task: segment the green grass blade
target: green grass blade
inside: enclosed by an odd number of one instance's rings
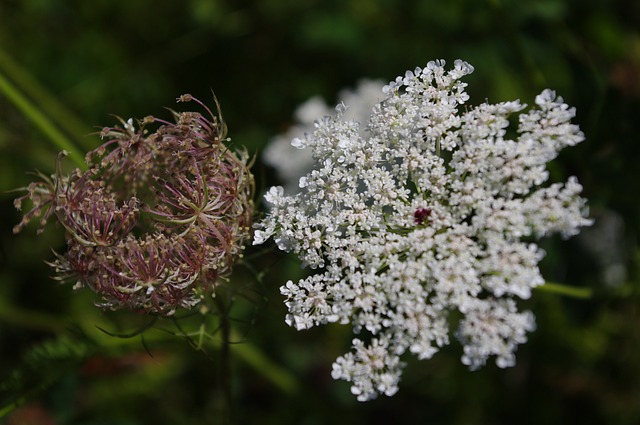
[[[24,96],[4,75],[0,74],[0,92],[27,118],[44,134],[45,134],[58,149],[67,151],[71,160],[78,166],[82,168],[85,167],[84,156],[80,151],[63,133],[59,131],[53,123]]]
[[[41,110],[80,146],[86,150],[92,149],[92,141],[84,137],[86,135],[96,131],[89,128],[72,112],[54,96],[25,69],[18,64],[0,47],[0,73],[2,73],[26,96],[39,106]]]

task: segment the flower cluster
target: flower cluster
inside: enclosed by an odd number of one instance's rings
[[[294,193],[298,191],[298,184],[299,178],[307,174],[313,167],[314,160],[310,150],[299,148],[291,143],[291,140],[302,138],[306,132],[313,132],[315,118],[327,115],[333,115],[335,110],[327,105],[321,97],[315,96],[305,102],[295,110],[295,125],[288,129],[286,133],[276,136],[266,148],[263,153],[263,161],[270,166],[274,167],[287,193]],[[344,103],[350,106],[342,117],[363,122],[368,119],[372,107],[384,97],[381,91],[384,85],[383,81],[364,79],[359,81],[355,89],[342,89],[338,96],[338,103]]]
[[[530,297],[532,288],[545,284],[537,266],[544,253],[533,240],[557,232],[566,237],[576,234],[581,226],[590,225],[580,185],[573,176],[563,183],[546,184],[549,176],[546,166],[564,147],[576,145],[585,137],[571,120],[576,112],[551,90],[542,91],[529,111],[518,101],[460,107],[470,99],[460,78],[474,71],[470,64],[457,60],[452,69],[446,71],[444,61],[435,61],[397,78],[385,87],[382,101],[372,108],[368,122],[362,123],[344,118],[345,105],[336,106],[337,114],[316,120],[314,130],[291,143],[311,151],[317,166],[298,181],[301,191],[288,197],[280,186],[271,188],[264,197],[272,205],[268,215],[256,226],[254,244],[260,244],[273,237],[279,249],[296,254],[314,273],[296,283],[290,281],[281,287],[288,310],[286,322],[300,330],[331,322],[352,325],[355,334],[352,351],[339,357],[333,365],[332,377],[349,381],[358,400],[371,400],[380,394],[393,395],[397,390],[403,366],[401,356],[408,351],[420,359],[428,359],[449,342],[450,324],[458,322],[453,333],[463,346],[462,362],[473,369],[483,366],[492,355],[500,368],[515,364],[514,352],[535,326],[532,312],[519,312],[516,300]],[[517,129],[509,129],[513,117],[518,119]]]
[[[29,198],[33,205],[13,231],[18,232],[32,219],[40,217],[40,232],[52,215],[65,228],[68,250],[51,263],[58,280],[75,280],[75,288],[88,287],[100,296],[100,307],[169,315],[179,308],[191,308],[213,293],[215,286],[242,253],[243,244],[250,235],[254,185],[246,152],[233,153],[227,144],[225,123],[203,104],[189,95],[183,95],[178,101],[195,101],[208,111],[210,119],[196,112],[173,113],[175,124],[153,117],[145,118],[134,127],[133,120],[121,121],[122,126],[102,129],[101,137],[107,141],[86,156],[87,170],[76,169],[69,174],[63,174],[59,163],[56,173],[28,186],[26,194],[14,201],[17,209]],[[160,125],[154,133],[146,127],[154,123]]]

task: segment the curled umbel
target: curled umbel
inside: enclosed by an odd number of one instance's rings
[[[215,114],[201,102],[187,94],[177,101],[194,101],[207,111],[208,117],[196,112],[173,112],[174,123],[150,116],[136,122],[120,120],[120,125],[104,128],[100,135],[105,142],[86,156],[87,167],[64,174],[59,164],[55,173],[29,185],[24,196],[15,200],[19,210],[24,200],[30,200],[33,205],[13,231],[18,232],[29,222],[38,217],[41,231],[52,216],[65,230],[68,250],[50,263],[59,280],[75,282],[75,288],[88,287],[99,295],[98,305],[105,308],[130,310],[170,316],[177,308],[192,308],[214,294],[214,289],[242,254],[243,245],[250,233],[254,185],[248,153],[229,149],[225,126],[218,109]]]

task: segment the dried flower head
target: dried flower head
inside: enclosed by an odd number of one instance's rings
[[[211,295],[220,278],[229,273],[234,262],[242,255],[243,245],[250,235],[254,185],[247,153],[230,151],[224,121],[203,104],[189,95],[183,95],[178,101],[195,101],[208,112],[209,118],[195,112],[173,112],[175,123],[151,117],[139,121],[136,129],[132,120],[120,120],[121,126],[102,129],[101,137],[107,141],[86,155],[87,170],[76,169],[68,175],[63,174],[58,162],[57,172],[29,185],[26,194],[15,201],[16,209],[28,198],[33,205],[13,231],[18,232],[34,218],[41,217],[39,233],[52,214],[66,231],[68,250],[50,263],[60,281],[75,280],[75,288],[88,287],[100,296],[99,306],[112,309],[126,309],[166,315],[172,314],[179,307],[190,308],[200,303],[207,294]],[[160,124],[156,131],[151,132],[146,128],[153,123]]]
[[[451,321],[460,316],[455,334],[463,346],[462,362],[475,370],[494,355],[499,368],[515,364],[514,352],[535,326],[532,312],[518,312],[516,300],[530,297],[531,289],[544,283],[537,265],[544,253],[532,240],[555,232],[569,237],[591,221],[586,218],[585,200],[580,197],[581,187],[573,176],[564,183],[545,184],[549,176],[545,166],[565,147],[574,145],[585,139],[577,126],[570,122],[576,113],[549,89],[536,96],[535,107],[524,113],[526,106],[517,101],[460,108],[469,98],[460,79],[473,71],[473,66],[457,60],[452,70],[445,70],[443,61],[435,61],[397,78],[384,88],[384,99],[372,108],[369,121],[362,123],[344,118],[345,105],[337,105],[337,115],[317,119],[314,131],[291,143],[312,151],[316,167],[299,180],[300,192],[288,197],[280,186],[271,188],[264,197],[272,206],[264,220],[256,225],[254,244],[260,244],[272,237],[281,250],[292,252],[316,272],[296,283],[289,281],[280,288],[289,312],[285,321],[299,330],[332,322],[352,325],[355,335],[351,352],[339,357],[333,365],[332,377],[349,381],[358,400],[369,400],[380,394],[393,395],[397,390],[403,366],[401,356],[408,351],[423,360],[431,357],[449,341]],[[519,113],[518,129],[507,132],[511,116]]]

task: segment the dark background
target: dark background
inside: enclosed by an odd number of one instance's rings
[[[140,336],[121,338],[144,327],[150,319],[127,313],[103,313],[93,306],[93,295],[55,284],[44,261],[53,259],[50,249],[64,250],[63,232],[53,226],[39,236],[33,226],[15,236],[11,229],[19,220],[10,190],[28,184],[33,168],[50,174],[60,148],[46,123],[82,152],[97,146],[96,129],[116,123],[110,114],[140,118],[151,114],[168,118],[178,96],[188,92],[212,105],[212,90],[219,100],[233,143],[259,155],[254,171],[260,191],[277,182],[273,171],[259,162],[260,149],[290,125],[295,107],[316,94],[333,104],[337,92],[365,77],[389,80],[433,59],[465,59],[476,71],[466,78],[472,104],[519,99],[530,104],[543,88],[553,88],[578,110],[576,120],[586,135],[586,142],[563,153],[551,167],[554,180],[576,174],[582,184],[597,226],[566,242],[554,237],[541,243],[548,252],[541,269],[548,280],[594,291],[588,300],[538,291],[523,306],[536,313],[538,328],[517,352],[518,366],[503,371],[492,364],[471,373],[460,362],[461,348],[455,342],[427,362],[409,358],[398,395],[366,403],[355,402],[347,383],[330,379],[331,361],[349,348],[349,327],[329,326],[300,333],[286,326],[279,286],[303,273],[294,261],[272,249],[265,253],[250,247],[253,268],[238,266],[230,284],[254,288],[250,301],[238,297],[234,310],[238,344],[232,345],[232,385],[236,420],[241,423],[279,424],[374,423],[483,424],[640,424],[640,341],[638,239],[640,228],[640,2],[593,0],[457,0],[453,1],[385,0],[204,0],[162,1],[0,0],[0,420],[10,424],[219,424],[217,336],[204,338],[204,350],[194,350],[182,333],[198,331],[198,320],[161,321]]]

